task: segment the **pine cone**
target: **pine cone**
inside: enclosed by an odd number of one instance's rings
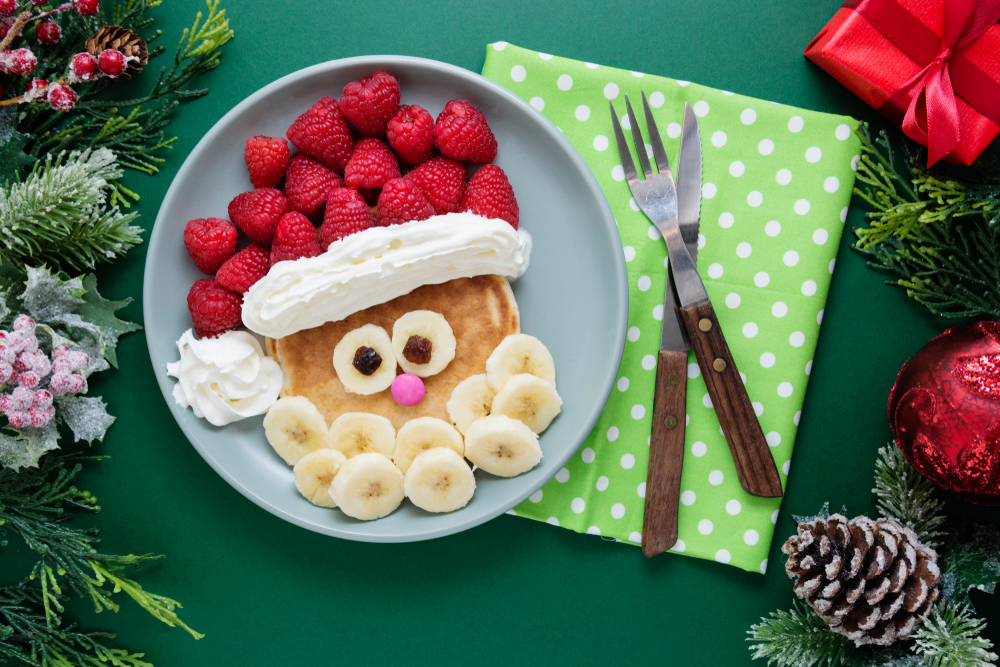
[[[142,71],[143,67],[148,61],[148,52],[146,42],[135,33],[125,28],[118,26],[105,26],[87,40],[86,45],[87,52],[96,57],[107,48],[120,51],[127,58],[127,67],[125,71],[119,78],[128,79]]]
[[[846,636],[858,645],[866,644],[889,645],[910,635],[920,618],[928,614],[940,594],[937,586],[940,576],[936,551],[920,543],[915,533],[890,519],[872,520],[863,515],[848,521],[843,515],[836,514],[799,524],[798,535],[790,537],[781,548],[789,557],[784,568],[790,578],[797,578],[794,588],[796,594],[810,605],[833,631]]]

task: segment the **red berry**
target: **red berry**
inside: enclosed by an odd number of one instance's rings
[[[127,66],[124,55],[119,51],[112,49],[105,49],[98,55],[98,64],[101,71],[104,75],[114,78],[123,74]]]
[[[458,160],[477,164],[490,163],[497,155],[497,141],[487,124],[485,116],[469,102],[464,100],[448,102],[437,119],[434,132],[435,146],[446,156]]]
[[[286,132],[286,136],[297,149],[311,156],[327,167],[342,172],[347,163],[354,143],[350,127],[346,118],[334,98],[324,97],[296,119]]]
[[[229,216],[233,223],[253,241],[265,245],[270,245],[281,216],[288,212],[288,202],[280,191],[270,188],[259,188],[255,190],[237,195],[230,203],[228,207]]]
[[[402,178],[389,180],[384,186],[378,201],[378,226],[386,226],[404,223],[410,221],[427,219],[435,214],[434,208],[427,200],[416,185]]]
[[[258,135],[247,140],[245,145],[244,158],[248,171],[251,184],[256,188],[266,187],[273,188],[280,184],[290,160],[290,152],[286,140],[282,138],[273,138],[262,135]]]
[[[417,185],[438,214],[450,213],[459,211],[461,199],[465,190],[465,182],[466,170],[463,164],[446,157],[437,157],[426,162],[407,174],[405,178]]]
[[[212,275],[235,253],[237,242],[237,231],[230,222],[217,218],[191,220],[186,224],[183,235],[184,244],[190,257],[198,269],[205,274]]]
[[[62,32],[61,27],[53,21],[43,21],[36,26],[36,37],[39,42],[44,44],[51,45],[56,44],[60,41]]]
[[[330,191],[343,185],[343,180],[340,175],[302,153],[297,153],[292,159],[285,176],[285,194],[291,210],[300,212],[311,217],[315,215],[318,219],[322,212],[321,208],[326,202]]]
[[[434,148],[434,120],[430,113],[418,105],[402,105],[388,123],[386,129],[386,135],[389,145],[398,155],[401,161],[411,166],[416,166],[428,160],[432,156]]]
[[[400,91],[398,82],[392,75],[384,71],[379,71],[372,76],[347,84],[338,103],[341,109],[362,135],[371,136],[380,136],[385,133],[387,121],[396,113],[400,99]]]
[[[322,250],[326,251],[330,244],[352,234],[374,227],[376,223],[375,218],[368,205],[358,192],[349,188],[337,188],[330,193],[325,212],[324,220],[320,230],[320,245]]]
[[[303,214],[296,212],[290,212],[282,217],[275,232],[270,258],[271,266],[281,261],[318,256],[322,252],[318,241],[315,227]]]
[[[12,411],[8,416],[9,425],[15,428],[25,428],[31,424],[31,419],[30,414],[26,411]]]
[[[79,97],[69,86],[57,83],[54,83],[49,86],[46,98],[51,107],[55,110],[64,112],[72,110],[76,104]]]
[[[22,76],[30,76],[35,70],[37,60],[34,54],[28,48],[21,48],[13,50],[0,52],[0,74],[4,74]]]
[[[92,81],[97,79],[100,75],[98,60],[92,55],[86,52],[81,52],[73,56],[70,62],[69,69],[71,81],[75,79],[81,81]]]
[[[216,281],[209,279],[201,279],[196,281],[190,290],[187,299],[190,316],[196,332],[200,338],[211,338],[238,327],[241,323],[242,295],[221,287]]]
[[[49,0],[30,0],[33,5],[39,6],[43,5]]]
[[[345,168],[344,175],[345,184],[349,187],[356,189],[364,188],[373,189],[382,187],[385,182],[400,177],[398,163],[394,154],[383,142],[378,139],[368,137],[358,141]]]
[[[95,15],[99,9],[99,0],[72,0],[72,4],[75,11],[82,16],[87,17]]]
[[[486,218],[506,220],[517,230],[519,219],[519,208],[512,188],[506,175],[500,167],[493,165],[485,165],[476,172],[468,182],[461,204],[461,210],[469,212]]]
[[[12,16],[16,13],[17,9],[17,0],[0,0],[0,16],[7,17]]]
[[[34,101],[45,98],[48,86],[48,82],[43,79],[33,78],[27,87],[24,94],[25,101]]]
[[[264,247],[254,244],[245,248],[226,261],[218,270],[215,280],[223,287],[232,291],[244,294],[258,281],[266,275],[270,267],[269,251]]]

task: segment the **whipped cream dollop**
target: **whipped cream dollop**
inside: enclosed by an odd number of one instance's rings
[[[282,372],[277,362],[265,355],[258,340],[246,331],[229,331],[215,338],[198,340],[189,328],[177,342],[180,355],[180,361],[167,364],[168,374],[179,379],[172,392],[177,404],[184,408],[191,407],[197,417],[206,419],[214,425],[221,426],[248,417],[265,413],[271,405],[275,403],[282,388]]]
[[[337,321],[366,308],[389,301],[423,285],[438,284],[457,278],[491,274],[517,279],[527,269],[531,247],[531,235],[499,219],[489,219],[467,213],[453,213],[392,226],[368,229],[331,244],[327,252],[317,257],[278,262],[244,297],[242,316],[245,326],[262,335],[279,338],[332,321]]]

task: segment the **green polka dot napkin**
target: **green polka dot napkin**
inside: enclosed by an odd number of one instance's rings
[[[672,164],[676,165],[684,101],[690,102],[699,119],[703,152],[703,191],[698,266],[782,477],[786,481],[829,284],[853,186],[859,147],[855,120],[762,101],[677,80],[564,59],[498,42],[488,47],[483,75],[514,91],[553,122],[582,154],[603,188],[618,224],[628,271],[630,299],[627,341],[617,383],[595,428],[570,463],[512,513],[581,532],[640,544],[656,364],[663,308],[666,248],[659,233],[633,202],[620,165],[608,110],[608,99],[624,117],[626,93],[635,102],[645,90]],[[678,539],[673,552],[733,565],[749,571],[764,572],[781,500],[752,497],[741,489],[731,456],[692,352],[688,368],[687,422]]]

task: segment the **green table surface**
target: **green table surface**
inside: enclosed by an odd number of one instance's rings
[[[763,615],[792,603],[791,583],[778,565],[762,576],[711,562],[669,554],[647,561],[638,548],[505,515],[467,532],[434,541],[400,545],[355,543],[315,534],[278,519],[244,498],[210,468],[187,441],[162,400],[141,331],[121,341],[120,369],[94,377],[90,394],[103,396],[118,419],[98,451],[113,458],[85,471],[82,481],[102,502],[103,549],[163,553],[168,557],[137,574],[144,587],[184,602],[183,619],[208,636],[199,641],[155,621],[125,599],[117,617],[95,616],[85,603],[76,607],[86,627],[117,627],[123,645],[143,651],[155,665],[454,664],[614,664],[745,665],[751,662],[744,632]],[[202,135],[235,104],[270,81],[319,61],[365,54],[402,54],[437,59],[480,72],[488,43],[499,40],[571,58],[679,78],[782,103],[852,116],[883,126],[875,113],[801,55],[806,45],[838,8],[839,0],[639,2],[554,1],[337,3],[306,0],[290,3],[245,0],[225,3],[236,37],[225,49],[221,67],[196,82],[211,87],[210,96],[181,106],[170,129],[179,137],[157,177],[129,174],[125,184],[141,193],[142,224],[149,230],[173,175]],[[877,448],[891,438],[884,405],[900,364],[951,322],[934,318],[866,267],[844,234],[809,385],[789,484],[769,559],[781,564],[780,544],[794,529],[792,514],[814,514],[825,500],[854,514],[873,512],[872,477]],[[136,299],[124,312],[141,323],[145,245],[98,274],[105,297]],[[154,10],[168,50],[203,1],[174,0]],[[1000,512],[973,506],[945,494],[950,512],[997,523]],[[987,635],[1000,645],[1000,601],[979,594],[979,609],[994,622]],[[848,227],[862,224],[862,211],[851,208]]]

